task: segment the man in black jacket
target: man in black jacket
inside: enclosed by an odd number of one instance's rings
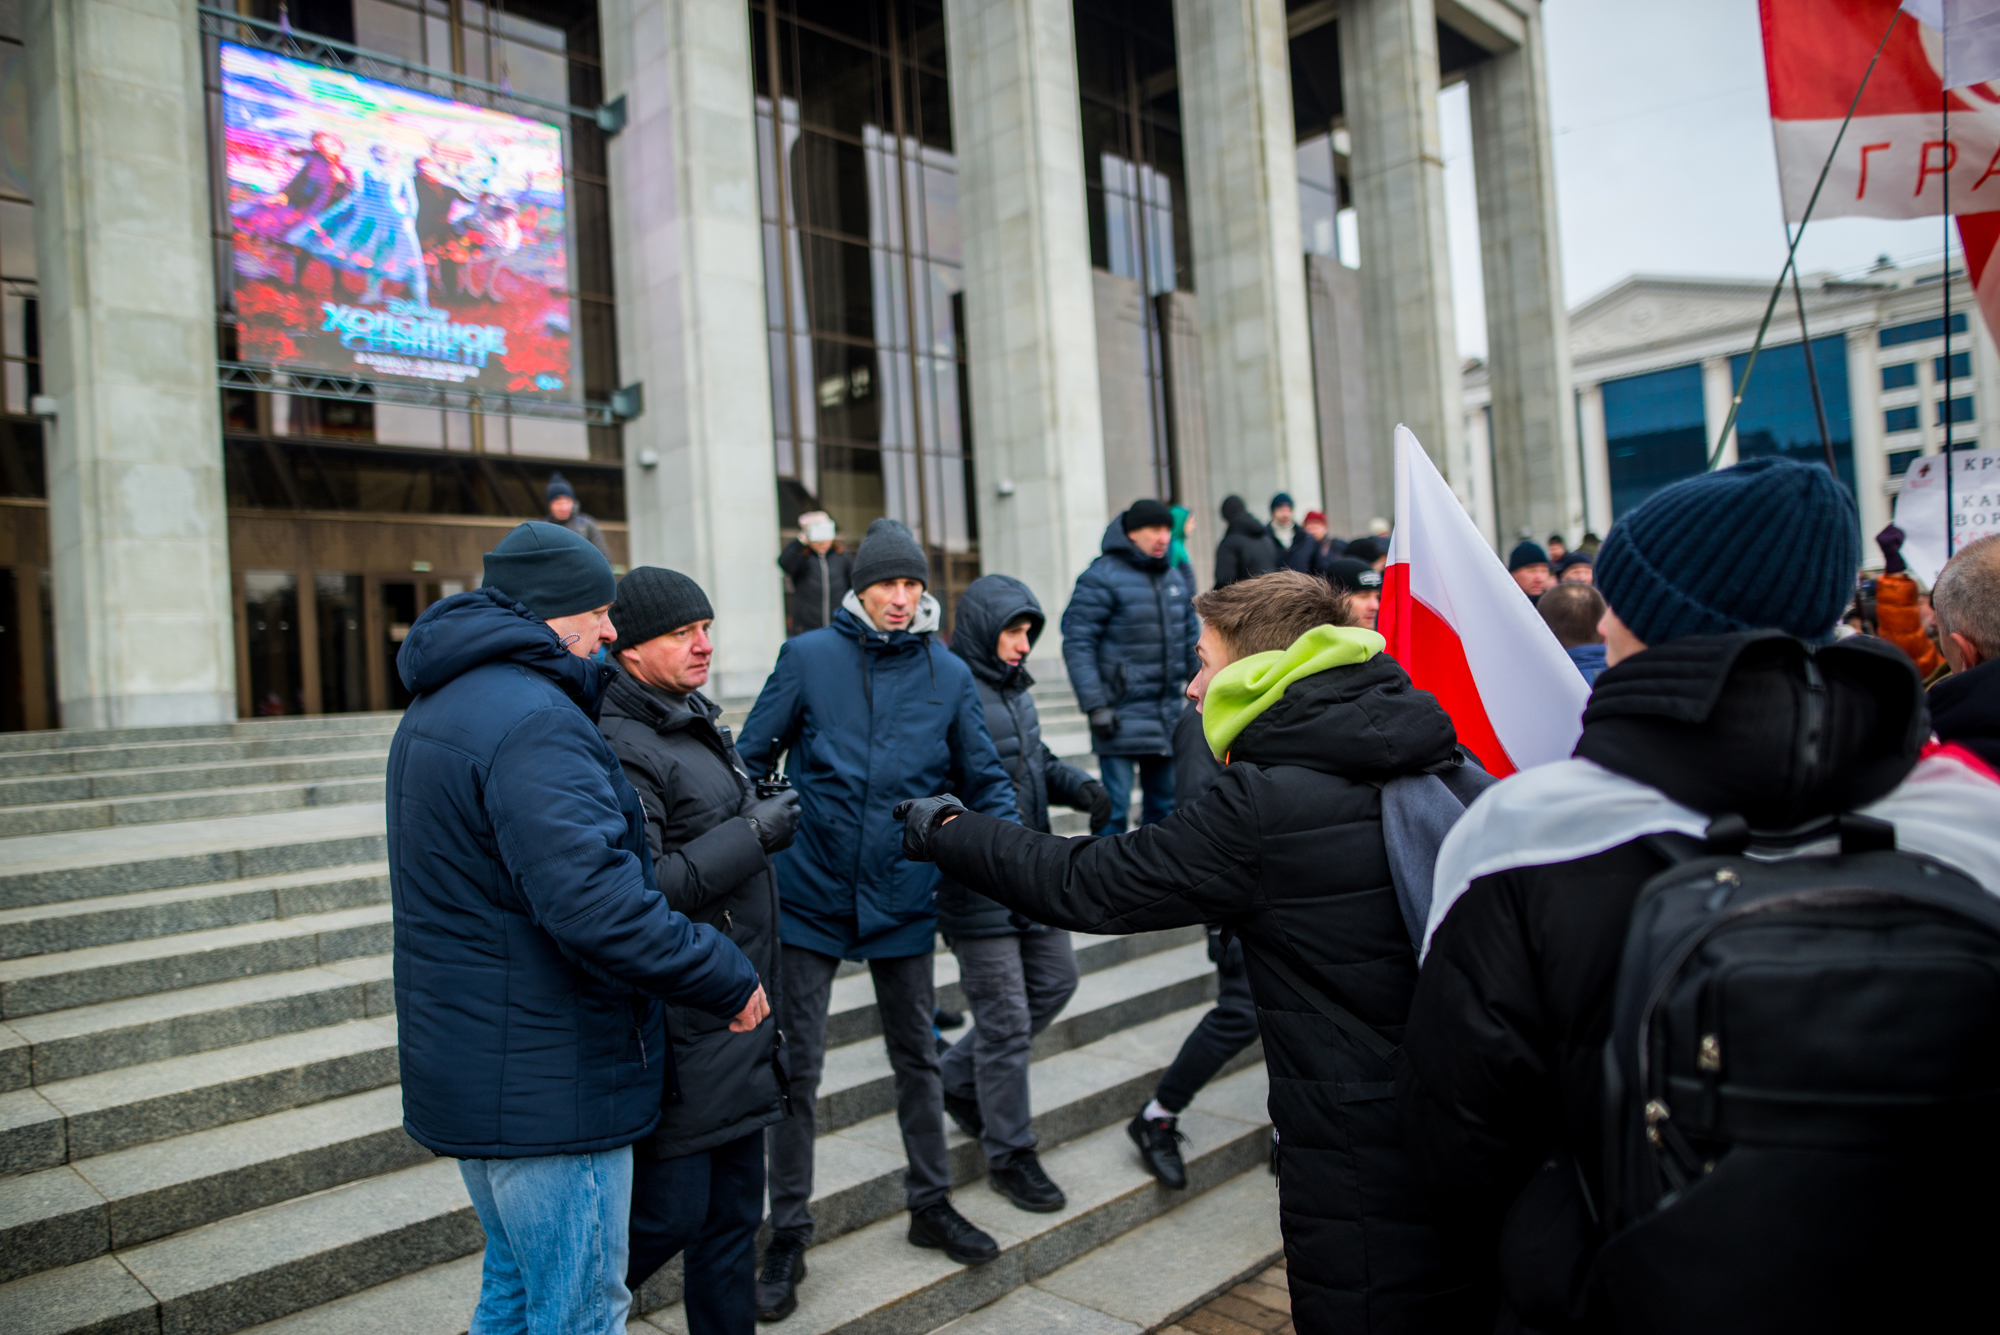
[[[2000,536],[1988,536],[1962,547],[1940,573],[1932,593],[1933,611],[1938,623],[1940,648],[1952,672],[1929,688],[1929,702],[1937,735],[1942,742],[1957,744],[1978,756],[1989,767],[2000,773]]]
[[[798,515],[799,535],[786,544],[777,561],[788,581],[788,634],[797,635],[829,625],[834,611],[840,607],[850,584],[854,558],[840,546],[833,519],[821,510]]]
[[[961,983],[975,1024],[942,1058],[944,1104],[962,1130],[980,1140],[989,1165],[989,1184],[1021,1209],[1038,1212],[1060,1211],[1066,1198],[1041,1167],[1030,1125],[1029,1050],[1033,1038],[1058,1014],[1076,989],[1078,974],[1068,934],[1033,921],[946,877],[938,885],[939,928],[959,960]],[[1108,820],[1111,800],[1103,785],[1057,759],[1043,742],[1024,660],[1046,623],[1040,605],[1025,583],[997,573],[972,582],[958,600],[951,649],[972,671],[997,754],[1013,779],[1023,827],[1047,833],[1051,801],[1091,813],[1093,828]]]
[[[1267,525],[1257,520],[1241,497],[1233,494],[1224,499],[1221,506],[1224,534],[1218,545],[1215,561],[1215,588],[1219,589],[1238,581],[1253,578],[1285,567],[1286,553]]]
[[[760,801],[714,703],[700,691],[710,675],[712,609],[703,590],[684,574],[641,566],[621,579],[611,614],[619,632],[612,654],[625,672],[608,690],[599,723],[645,811],[647,844],[660,888],[673,908],[727,936],[751,960],[775,1005],[780,994],[777,890],[767,855],[789,845],[798,821],[798,796],[789,790]],[[685,1250],[685,1310],[691,1335],[743,1335],[754,1327],[755,1234],[761,1221],[764,1190],[763,1129],[784,1117],[781,1036],[774,1022],[740,1034],[696,1010],[674,1006],[666,1019],[673,1075],[654,1131],[635,1151],[628,1286],[634,1290],[671,1257]]]
[[[949,796],[905,803],[905,852],[1029,917],[1075,931],[1125,933],[1202,923],[1220,923],[1243,941],[1271,1078],[1270,1113],[1283,1139],[1279,1205],[1291,1275],[1294,1323],[1302,1333],[1460,1329],[1468,1294],[1448,1267],[1396,1123],[1390,1059],[1416,979],[1416,963],[1395,893],[1381,825],[1380,782],[1453,762],[1457,745],[1449,718],[1381,649],[1380,636],[1345,624],[1345,601],[1321,579],[1283,571],[1202,595],[1201,671],[1187,692],[1202,705],[1207,742],[1226,767],[1204,797],[1161,822],[1118,837],[1071,841],[966,813]]]

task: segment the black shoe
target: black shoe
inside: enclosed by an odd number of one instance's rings
[[[994,1239],[960,1215],[947,1199],[912,1213],[908,1237],[912,1244],[919,1247],[942,1250],[954,1260],[967,1265],[984,1264],[997,1258],[1000,1250]]]
[[[1142,1111],[1128,1125],[1128,1135],[1138,1149],[1144,1164],[1162,1185],[1174,1190],[1184,1190],[1188,1184],[1186,1170],[1179,1147],[1188,1138],[1177,1130],[1177,1117],[1147,1119]]]
[[[778,1234],[773,1236],[766,1250],[764,1267],[756,1282],[755,1299],[758,1321],[777,1322],[791,1315],[797,1306],[797,1286],[808,1274],[804,1258],[805,1240],[801,1237]]]
[[[1016,1152],[1004,1165],[992,1168],[989,1173],[989,1183],[995,1191],[1007,1197],[1014,1206],[1025,1211],[1040,1213],[1049,1213],[1061,1210],[1066,1204],[1066,1196],[1047,1176],[1035,1152],[1031,1149]]]
[[[943,1030],[955,1029],[965,1025],[966,1017],[963,1012],[939,1008],[934,1011],[934,1027]]]
[[[979,1139],[983,1133],[983,1116],[976,1097],[968,1098],[947,1092],[943,1096],[943,1106],[961,1132],[972,1139]]]

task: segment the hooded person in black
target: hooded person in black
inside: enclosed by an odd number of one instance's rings
[[[1073,930],[1118,934],[1213,922],[1244,940],[1270,1079],[1270,1115],[1282,1138],[1280,1209],[1291,1278],[1294,1323],[1302,1333],[1460,1329],[1467,1291],[1449,1269],[1396,1123],[1389,1049],[1400,1033],[1417,966],[1393,886],[1381,820],[1380,781],[1453,763],[1457,750],[1451,722],[1429,694],[1415,690],[1375,633],[1345,625],[1345,602],[1323,580],[1284,571],[1201,596],[1203,669],[1187,693],[1203,705],[1205,734],[1225,768],[1203,797],[1157,824],[1115,837],[1071,841],[965,813],[948,796],[907,804],[904,852],[1030,918]],[[1352,1029],[1327,1017],[1344,1006]]]
[[[989,1166],[989,1185],[1026,1211],[1045,1212],[1061,1209],[1066,1199],[1041,1168],[1030,1123],[1029,1050],[1033,1038],[1059,1013],[1077,987],[1077,968],[1068,933],[1033,921],[945,876],[938,885],[938,926],[960,963],[960,978],[975,1024],[941,1059],[945,1107],[965,1133],[980,1140]],[[1061,763],[1042,741],[1025,658],[1046,622],[1038,601],[1022,581],[994,573],[969,584],[957,603],[951,649],[971,669],[1000,762],[1014,780],[1021,822],[1028,829],[1047,833],[1051,801],[1091,813],[1093,827],[1109,819],[1110,799],[1103,786],[1079,769]]]
[[[1267,525],[1257,519],[1240,496],[1227,496],[1220,507],[1225,533],[1218,546],[1215,561],[1215,588],[1219,589],[1238,581],[1253,578],[1286,567],[1286,552]]]

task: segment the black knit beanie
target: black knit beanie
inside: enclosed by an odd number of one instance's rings
[[[533,615],[544,620],[584,612],[612,603],[617,587],[608,561],[589,540],[561,525],[536,521],[521,524],[484,556],[484,584],[524,604]]]
[[[1547,551],[1531,540],[1522,540],[1512,551],[1508,560],[1508,568],[1510,572],[1516,572],[1524,568],[1539,564],[1547,567],[1550,563]]]
[[[612,646],[613,653],[635,646],[694,622],[713,619],[714,611],[704,591],[693,579],[677,571],[656,567],[638,567],[628,572],[618,584],[610,618],[619,636]]]
[[[1121,522],[1122,531],[1128,533],[1147,527],[1173,527],[1173,517],[1167,506],[1157,500],[1148,498],[1135,501],[1123,514]]]
[[[572,486],[559,471],[552,474],[546,488],[545,495],[545,501],[552,501],[559,496],[567,496],[574,500],[575,494]]]
[[[1861,555],[1854,498],[1825,468],[1766,456],[1684,480],[1659,491],[1617,522],[1596,556],[1593,580],[1616,616],[1644,643],[1654,645],[1693,635],[1775,628],[1809,641],[1828,637],[1852,594]],[[1739,539],[1755,534],[1754,553]]]
[[[892,579],[907,578],[916,580],[928,587],[929,569],[924,551],[908,528],[899,522],[888,518],[880,518],[872,522],[856,552],[851,578],[851,588],[858,593],[873,584]]]

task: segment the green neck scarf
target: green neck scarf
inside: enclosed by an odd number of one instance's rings
[[[1313,628],[1284,650],[1253,654],[1230,663],[1212,678],[1203,706],[1203,731],[1211,751],[1222,760],[1247,725],[1282,698],[1291,684],[1332,668],[1363,663],[1384,649],[1386,642],[1377,632],[1357,627],[1337,627],[1329,624]]]

